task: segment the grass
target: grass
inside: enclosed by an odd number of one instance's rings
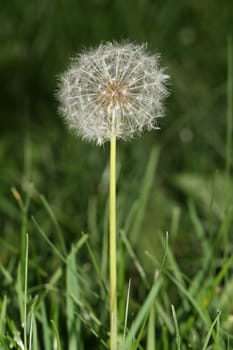
[[[107,267],[100,268],[100,261],[108,261],[100,255],[106,254],[105,249],[99,254],[97,247],[93,247],[91,232],[87,234],[76,234],[70,247],[64,242],[65,236],[64,230],[68,230],[64,221],[62,227],[58,216],[59,208],[51,204],[35,187],[27,186],[27,191],[21,194],[13,187],[13,197],[9,200],[11,205],[5,206],[5,212],[12,222],[16,221],[16,227],[21,220],[21,235],[18,240],[19,250],[8,239],[2,239],[2,246],[8,255],[5,264],[1,263],[2,285],[2,292],[0,308],[0,342],[3,349],[13,348],[18,349],[84,349],[91,346],[95,348],[108,349],[108,289]],[[139,212],[146,216],[146,208],[152,186],[158,152],[152,149],[140,191],[132,204],[120,237],[120,247],[118,253],[119,270],[122,275],[119,279],[119,302],[122,306],[119,315],[119,333],[122,338],[119,349],[178,349],[231,349],[233,344],[231,316],[231,295],[228,291],[231,284],[232,255],[224,256],[225,246],[214,247],[213,237],[206,234],[207,223],[201,218],[194,200],[190,194],[187,209],[188,221],[200,243],[200,250],[198,267],[194,274],[189,276],[183,272],[171,246],[173,238],[169,233],[165,235],[162,231],[156,233],[161,242],[161,258],[146,251],[143,258],[150,261],[151,268],[146,271],[137,255],[138,247],[129,240],[136,232],[138,241],[144,229],[144,219],[138,216]],[[105,227],[105,216],[98,222],[96,210],[92,217],[92,228],[97,222],[97,232]],[[223,223],[227,220],[225,214],[219,222],[218,231],[229,230],[229,225]],[[14,198],[19,205],[19,214],[13,204]],[[214,235],[217,241],[220,234],[217,230]],[[100,238],[100,242],[107,237],[104,233]],[[180,228],[179,222],[175,225],[178,232]],[[130,284],[126,281],[131,276]],[[24,253],[20,253],[20,249],[24,249]],[[119,201],[122,208],[124,203]]]
[[[156,22],[156,26],[164,30],[160,37],[156,33],[159,47],[165,52],[166,33],[176,26],[177,32],[182,38],[167,54],[170,69],[173,70],[174,98],[168,118],[161,122],[163,131],[154,142],[155,133],[127,145],[119,143],[118,170],[119,185],[118,192],[118,279],[119,350],[137,349],[154,350],[229,350],[233,348],[232,293],[232,220],[233,216],[232,195],[232,45],[229,38],[228,53],[227,118],[223,118],[223,85],[211,90],[221,69],[215,69],[214,63],[208,45],[202,56],[185,39],[185,31],[195,29],[177,26],[179,19],[166,1],[160,8],[160,18],[170,18],[166,27]],[[84,144],[69,135],[55,120],[45,122],[42,128],[33,124],[25,125],[21,133],[16,130],[2,136],[0,141],[1,185],[0,212],[1,216],[0,259],[0,349],[49,350],[61,349],[76,350],[109,348],[108,228],[108,150]],[[204,62],[204,54],[207,58],[210,79],[206,78],[210,86],[194,78],[199,70],[199,65],[190,67],[191,58],[196,57],[196,62]],[[43,61],[35,44],[31,49],[37,64]],[[173,57],[185,58],[182,75]],[[48,111],[38,98],[35,102],[41,111]],[[22,54],[15,39],[11,41],[18,55]],[[4,57],[9,66],[11,52],[9,48]],[[197,27],[204,32],[212,29],[210,25]],[[38,30],[38,43],[43,43],[43,34]],[[200,42],[201,48],[205,48],[204,34]],[[190,92],[187,87],[191,79],[194,83]],[[221,29],[221,25],[213,15],[214,23]],[[52,91],[51,86],[47,80],[46,89]],[[209,2],[205,13],[209,16]],[[52,47],[47,41],[45,47]],[[181,57],[182,45],[185,49]]]

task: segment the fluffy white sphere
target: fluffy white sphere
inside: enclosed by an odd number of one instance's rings
[[[107,42],[94,49],[81,53],[78,57],[73,59],[67,71],[62,74],[60,81],[58,96],[60,103],[60,110],[70,128],[83,138],[92,141],[102,144],[110,139],[113,134],[117,137],[125,140],[131,138],[136,134],[141,134],[144,129],[152,129],[157,127],[156,119],[163,115],[163,101],[167,94],[166,84],[169,78],[159,66],[159,55],[151,55],[146,52],[146,45],[138,45],[127,43],[120,44]]]

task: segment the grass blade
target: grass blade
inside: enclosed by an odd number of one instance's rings
[[[210,323],[210,320],[208,316],[206,315],[193,297],[180,282],[175,279],[170,273],[166,273],[174,284],[178,287],[182,294],[184,294],[190,302],[194,307],[202,320],[206,328],[208,328]]]
[[[138,314],[131,327],[124,343],[120,348],[120,350],[129,350],[131,344],[135,337],[138,330],[144,321],[146,316],[147,316],[154,301],[161,287],[162,283],[162,278],[158,278],[154,283],[144,303],[138,313]]]
[[[55,350],[62,350],[60,337],[59,334],[58,329],[56,324],[52,319],[51,321],[54,335],[53,348]]]
[[[147,345],[146,349],[149,350],[154,350],[156,348],[155,331],[155,311],[153,306],[152,306],[150,311],[148,323],[147,340]]]
[[[126,334],[127,326],[128,315],[129,307],[129,300],[130,292],[131,284],[131,280],[129,280],[128,288],[127,293],[126,303],[125,312],[124,330],[123,335],[123,342],[124,344]]]
[[[139,233],[141,229],[142,224],[146,209],[146,205],[150,194],[152,185],[154,180],[154,174],[156,165],[158,161],[159,155],[159,151],[157,148],[153,148],[150,154],[144,178],[141,186],[140,197],[138,203],[137,211],[130,234],[130,239],[133,246],[137,242]]]
[[[214,328],[218,321],[219,321],[220,315],[221,314],[219,311],[211,326],[206,337],[204,344],[202,348],[202,350],[207,350],[208,345],[211,337],[213,333]]]
[[[67,252],[64,240],[63,233],[55,215],[52,209],[49,204],[44,195],[40,195],[40,197],[41,201],[44,206],[44,207],[49,215],[54,225],[57,235],[58,239],[60,243],[63,254],[66,254]]]
[[[79,290],[80,288],[77,276],[73,272],[76,267],[76,262],[75,255],[76,251],[73,245],[67,258],[66,281],[66,306],[67,322],[68,344],[68,349],[70,350],[77,349],[81,349],[81,341],[80,337],[81,325],[80,319],[75,315],[75,304],[70,295],[75,295],[78,299],[80,294]]]
[[[29,246],[28,248],[29,243],[29,239],[28,234],[26,234],[26,238],[25,255],[25,263],[24,274],[25,272],[24,281],[24,320],[23,324],[24,332],[24,346],[25,350],[27,350],[27,297],[28,279],[28,252]]]
[[[176,340],[177,350],[181,350],[181,340],[179,330],[177,318],[175,309],[173,305],[171,305],[172,310],[172,314],[174,322],[176,334]]]

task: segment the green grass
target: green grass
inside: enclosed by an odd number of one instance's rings
[[[109,349],[108,210],[108,146],[101,148],[86,144],[70,135],[58,119],[52,95],[56,85],[55,75],[62,70],[69,55],[82,46],[106,39],[128,37],[137,41],[148,40],[151,48],[158,48],[162,53],[172,77],[172,95],[168,103],[167,118],[160,121],[162,132],[152,132],[141,139],[125,144],[120,142],[118,149],[118,282],[119,350],[233,350],[233,304],[232,291],[233,243],[232,119],[232,38],[226,39],[227,8],[223,6],[223,12],[213,1],[184,3],[160,2],[120,2],[107,11],[102,11],[107,4],[99,2],[92,6],[69,0],[57,7],[46,1],[27,7],[25,2],[4,5],[1,12],[2,36],[7,38],[0,55],[0,67],[4,90],[1,96],[1,106],[0,177],[0,349],[48,350],[63,349],[74,350],[97,349]]]
[[[3,206],[5,216],[9,218],[9,232],[18,227],[19,236],[17,245],[8,237],[1,238],[1,250],[6,252],[5,264],[1,263],[2,287],[0,310],[0,342],[3,349],[59,349],[80,349],[91,348],[108,349],[108,279],[106,273],[107,267],[100,264],[108,260],[103,258],[106,236],[103,232],[106,228],[104,210],[101,217],[96,208],[89,217],[96,236],[95,247],[92,243],[92,232],[85,234],[77,232],[71,216],[69,226],[64,217],[66,208],[59,209],[60,204],[55,197],[51,202],[34,186],[28,184],[19,192],[16,188],[12,189],[12,197],[7,196],[8,205]],[[121,340],[119,350],[133,349],[178,349],[230,349],[233,345],[231,313],[231,275],[233,260],[231,255],[225,256],[224,252],[229,250],[223,244],[215,245],[219,240],[219,234],[229,236],[229,225],[225,224],[227,213],[220,216],[215,237],[211,236],[207,230],[209,226],[208,219],[212,217],[211,212],[201,219],[195,197],[187,193],[188,202],[185,221],[189,224],[196,236],[199,252],[195,270],[185,274],[182,270],[175,254],[175,243],[179,233],[181,223],[177,222],[171,236],[160,231],[154,231],[159,240],[157,254],[140,250],[140,259],[137,252],[140,248],[140,236],[146,234],[144,226],[147,215],[147,206],[152,189],[158,152],[152,149],[138,195],[132,203],[119,236],[119,300],[121,307],[119,326]],[[66,234],[70,229],[73,236],[72,245],[68,246],[66,242]],[[119,213],[124,209],[124,203],[119,192]],[[35,162],[33,144],[31,143],[32,165]],[[134,237],[135,231],[138,239],[130,241],[130,237]],[[14,205],[14,200],[19,204],[18,211]],[[148,270],[143,267],[142,255]],[[211,204],[210,211],[215,209]],[[106,192],[104,197],[107,202]]]

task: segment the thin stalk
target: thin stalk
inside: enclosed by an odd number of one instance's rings
[[[24,319],[24,349],[27,350],[27,298],[28,280],[28,252],[29,238],[27,233],[26,235],[26,239],[25,256],[25,261],[24,274],[25,272],[24,281]]]
[[[226,132],[226,154],[225,177],[225,219],[223,222],[223,233],[224,233],[223,237],[225,257],[227,256],[229,243],[229,229],[224,227],[226,225],[227,227],[227,218],[229,215],[229,211],[231,198],[228,193],[231,193],[231,180],[232,158],[232,141],[233,134],[232,136],[233,128],[233,100],[232,96],[233,90],[233,77],[232,79],[233,72],[232,57],[233,59],[232,44],[232,37],[229,35],[227,45],[227,109]]]
[[[226,169],[225,169],[227,180],[229,179],[231,170],[232,162],[232,145],[233,117],[233,100],[232,96],[233,90],[233,68],[232,61],[233,57],[232,40],[232,36],[228,36],[227,59],[227,64],[228,68],[227,77],[227,117],[226,138]]]
[[[114,130],[113,130],[110,142],[110,189],[109,187],[110,195],[109,199],[110,203],[110,208],[109,221],[110,225],[109,230],[109,257],[110,279],[110,350],[117,350],[117,259],[116,257],[117,253],[116,230],[116,138]],[[113,119],[113,128],[115,124]]]

